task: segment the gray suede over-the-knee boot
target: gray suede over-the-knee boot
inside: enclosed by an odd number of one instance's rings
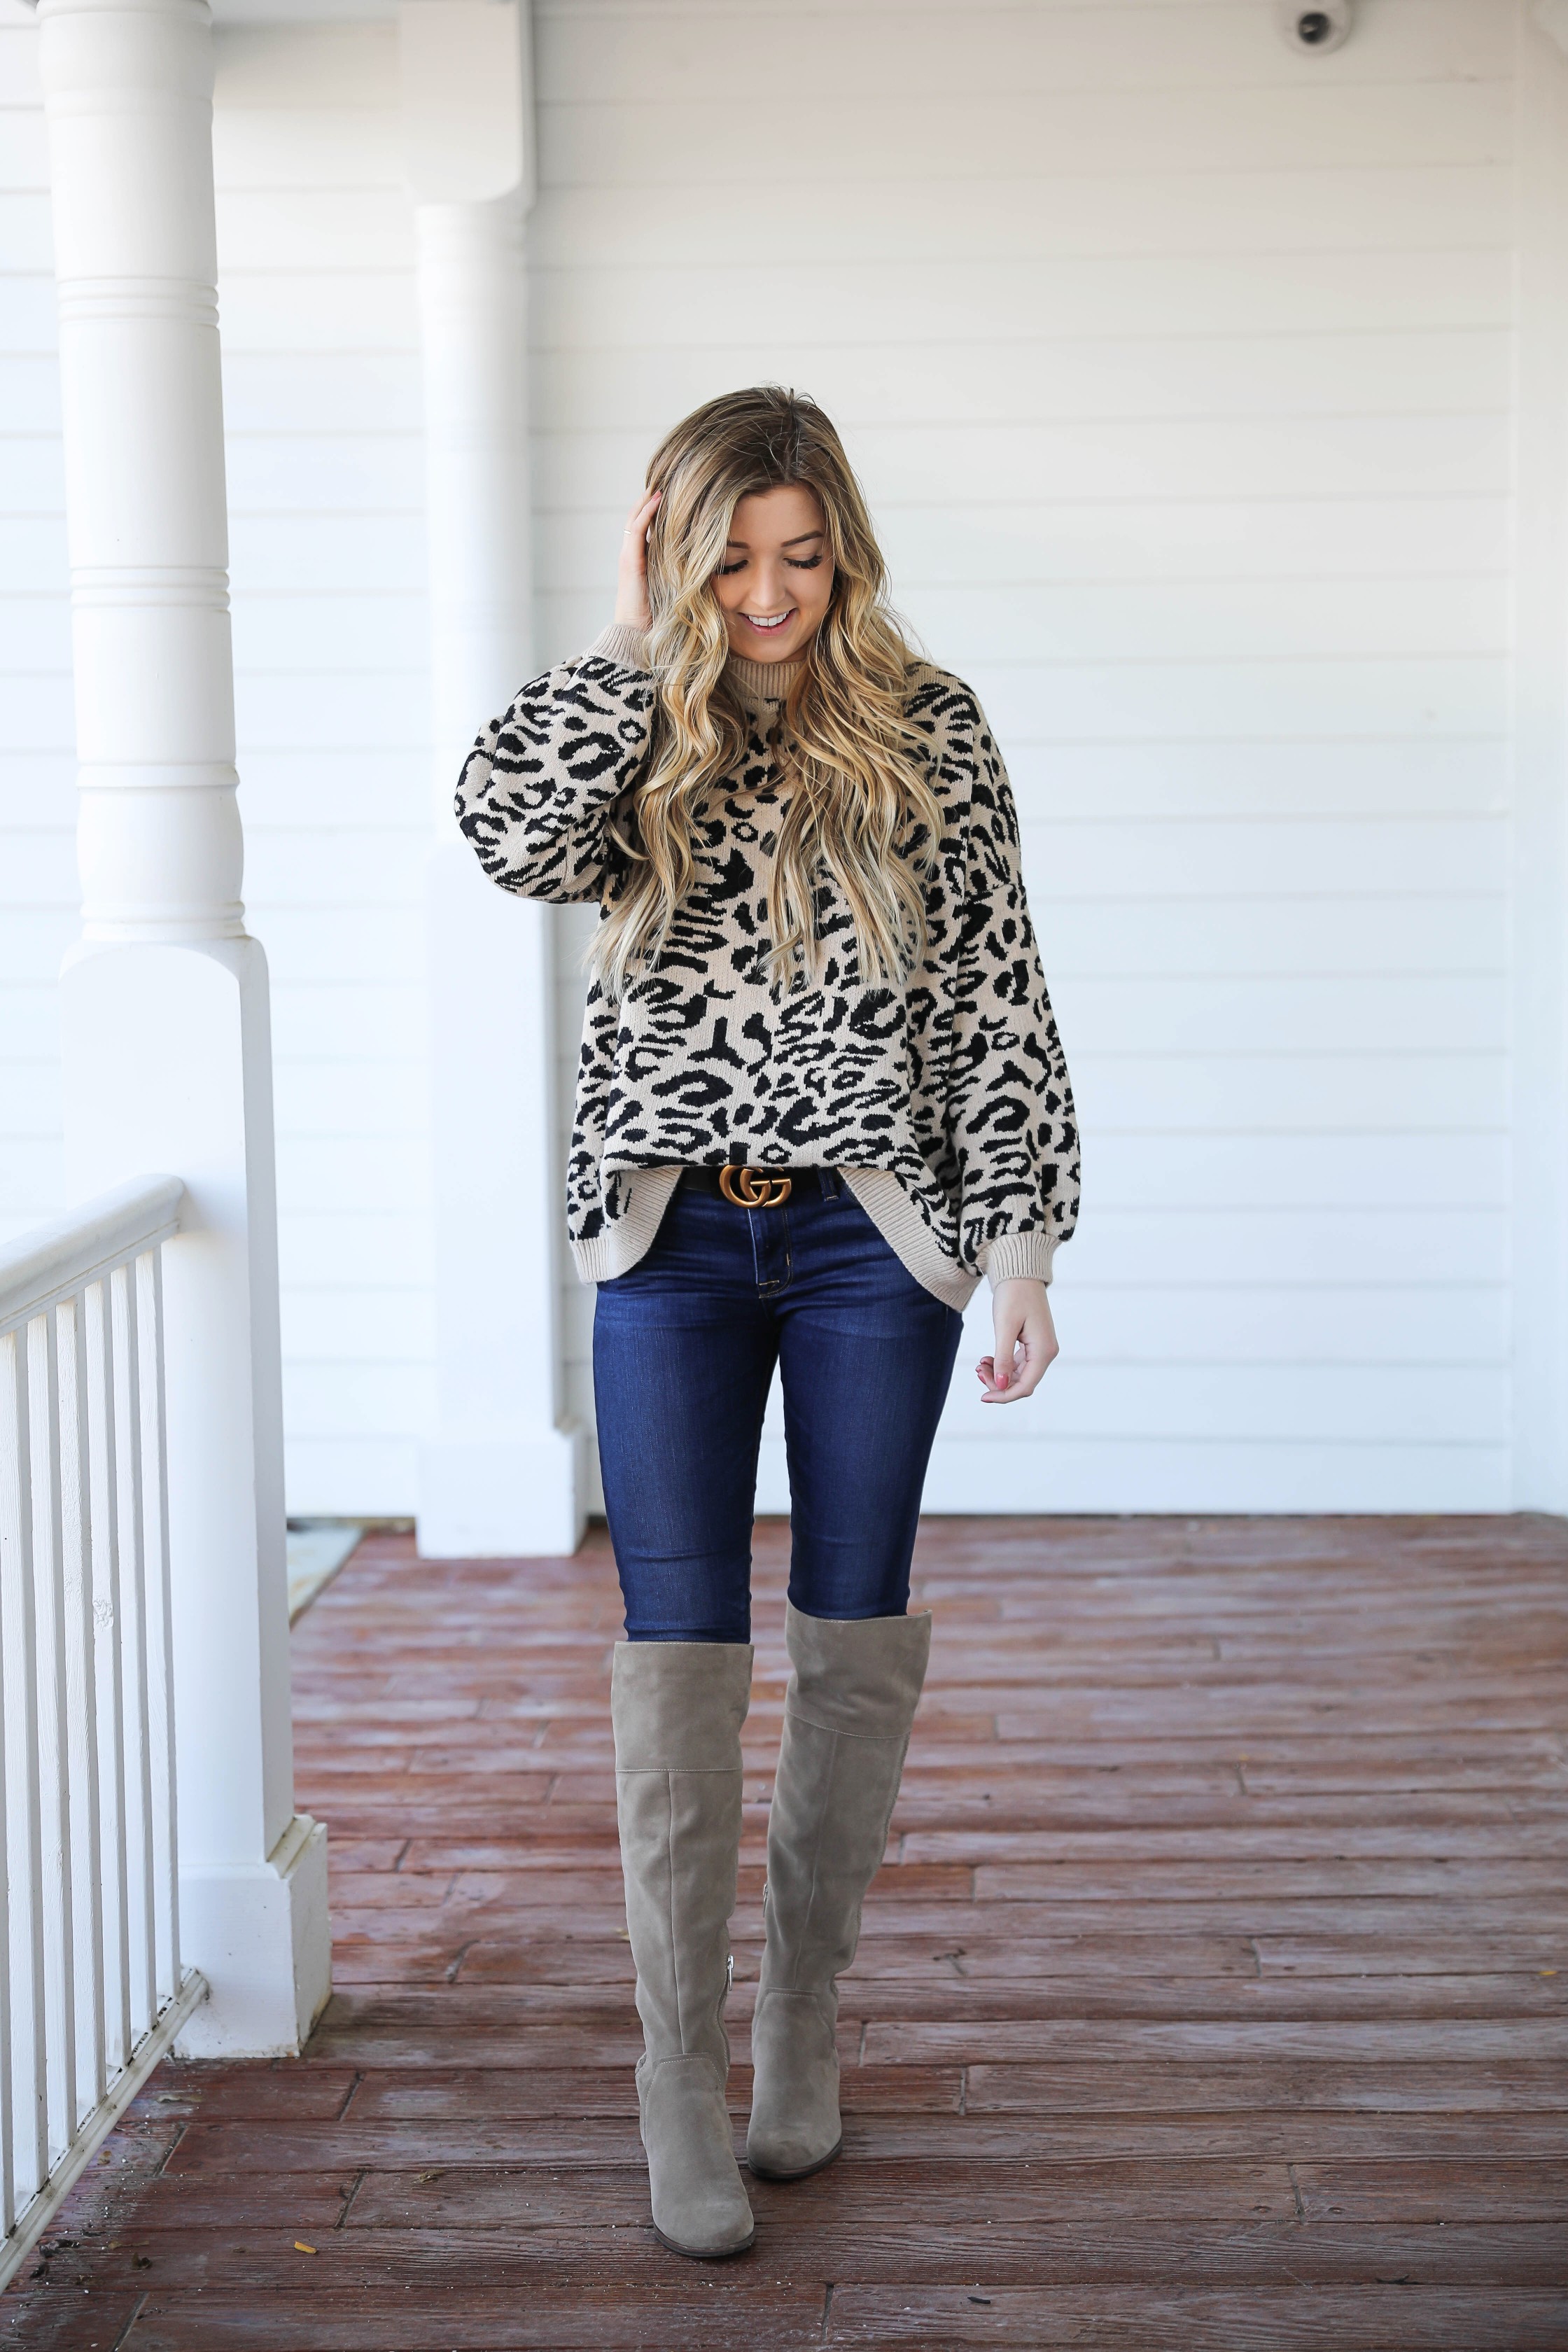
[[[740,2252],[753,2242],[753,2220],[735,2158],[725,2096],[730,2049],[722,2021],[730,1974],[729,1922],[735,1906],[742,1813],[741,1732],[749,1706],[752,1656],[750,1644],[639,1643],[617,1645],[614,1653],[612,1691],[619,1830],[628,1927],[646,2051],[637,2068],[642,2139],[648,2160],[654,2230],[677,2252],[710,2259]]]
[[[837,1975],[850,1965],[857,1948],[863,1898],[882,1856],[930,1649],[931,1614],[856,1621],[815,1620],[787,1605],[786,1632],[793,1669],[786,1695],[783,1744],[770,1814],[765,1906],[766,1942],[752,2024],[753,2095],[746,2155],[752,2172],[774,2179],[800,2179],[831,2161],[841,2145],[837,2047]]]

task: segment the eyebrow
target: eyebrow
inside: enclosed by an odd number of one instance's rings
[[[810,532],[799,535],[782,543],[785,547],[805,543],[812,540],[825,536],[825,531],[819,529]],[[748,550],[751,543],[732,538],[726,541],[726,546]]]

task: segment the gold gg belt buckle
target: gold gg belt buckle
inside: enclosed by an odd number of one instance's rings
[[[733,1163],[724,1166],[720,1172],[720,1187],[725,1198],[736,1204],[750,1208],[780,1205],[790,1197],[793,1180],[788,1174],[771,1174],[765,1170]]]

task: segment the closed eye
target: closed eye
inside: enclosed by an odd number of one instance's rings
[[[819,568],[823,559],[820,552],[808,559],[785,558],[786,564],[791,568],[805,570]],[[745,568],[745,559],[719,566],[716,576],[731,576]]]

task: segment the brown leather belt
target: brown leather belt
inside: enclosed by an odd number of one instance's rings
[[[791,1168],[763,1167],[744,1163],[731,1163],[721,1168],[690,1164],[685,1168],[681,1181],[749,1209],[779,1206],[789,1198],[795,1183],[822,1179],[825,1171],[814,1166]]]

